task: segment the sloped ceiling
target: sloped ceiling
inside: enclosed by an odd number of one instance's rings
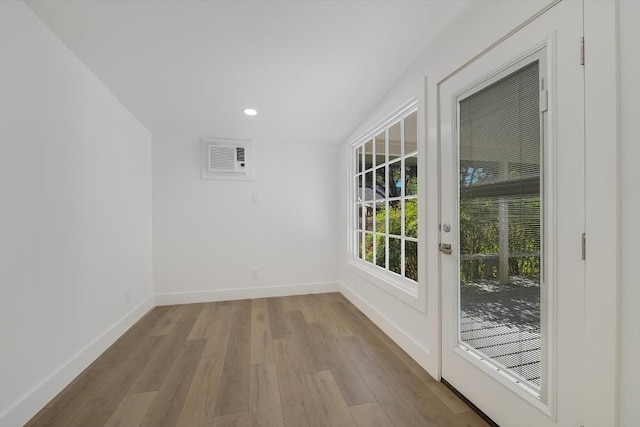
[[[30,7],[154,134],[191,135],[251,139],[255,141],[291,143],[340,143],[366,115],[435,35],[465,2],[455,1],[166,1],[58,1],[27,1]],[[260,114],[251,118],[241,113],[246,106],[256,108]]]

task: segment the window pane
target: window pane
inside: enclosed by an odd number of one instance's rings
[[[383,166],[376,169],[376,188],[375,195],[376,199],[381,199],[386,198],[387,190],[385,175],[385,169],[387,169]]]
[[[356,206],[357,224],[357,228],[358,230],[362,230],[364,229],[363,216],[362,217],[363,211],[363,206],[361,203],[357,203]]]
[[[401,202],[398,200],[394,201],[389,201],[389,229],[388,233],[393,235],[400,236],[401,234]]]
[[[362,195],[363,191],[362,189],[363,179],[363,175],[359,175],[355,177],[354,187],[355,200],[358,201],[362,201]]]
[[[365,235],[365,243],[364,250],[365,260],[369,262],[373,262],[373,234],[367,233]]]
[[[405,236],[408,237],[418,238],[418,212],[417,199],[409,199],[404,202],[405,206],[404,212],[405,220]]]
[[[364,148],[364,156],[365,170],[373,167],[373,140],[370,140],[365,143]]]
[[[406,182],[405,195],[416,195],[418,191],[418,184],[417,157],[409,157],[404,160],[405,166],[405,180]]]
[[[417,111],[404,118],[404,140],[405,144],[404,153],[406,155],[417,151]]]
[[[375,142],[376,162],[376,166],[386,164],[386,149],[385,132],[383,131],[375,137]]]
[[[376,265],[386,269],[386,236],[378,234],[376,237]]]
[[[386,203],[381,203],[376,206],[376,232],[381,233],[386,233],[386,224],[387,214]]]
[[[401,165],[401,161],[397,161],[389,165],[389,197],[398,197],[401,195],[402,183],[402,178],[401,174],[402,172]]]
[[[363,156],[364,148],[362,145],[355,149],[355,164],[357,173],[361,173],[363,170],[363,166],[362,164],[363,160]]]
[[[389,147],[389,162],[400,157],[402,148],[401,143],[401,126],[400,121],[389,128],[389,141],[388,145]]]
[[[360,198],[365,202],[370,202],[374,200],[374,180],[373,171],[370,171],[364,174],[364,188],[363,193]]]
[[[364,243],[363,245],[364,239],[364,233],[358,231],[357,236],[357,255],[359,258],[363,258],[364,254]]]
[[[417,282],[418,280],[418,247],[417,242],[405,240],[407,241],[404,241],[405,245],[405,277],[406,277]]]
[[[373,206],[370,204],[366,204],[364,205],[365,213],[365,230],[368,231],[373,231],[373,217],[374,213],[373,210]]]
[[[402,261],[401,250],[401,239],[397,238],[389,237],[389,264],[388,269],[398,274],[401,274]]]

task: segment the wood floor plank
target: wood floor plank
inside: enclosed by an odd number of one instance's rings
[[[249,411],[250,421],[250,425],[256,427],[284,427],[283,415],[281,406],[276,366],[274,362],[251,365]]]
[[[397,384],[388,375],[380,364],[373,358],[362,350],[356,337],[340,338],[341,344],[373,394],[376,399],[389,419],[393,421],[394,426],[398,427],[411,426],[419,426],[424,427],[437,425],[437,422],[431,417],[426,417],[422,414],[406,399],[407,393],[402,393]]]
[[[213,326],[214,315],[219,303],[214,302],[210,302],[205,304],[197,319],[189,333],[187,340],[194,340],[203,339],[207,338],[210,333],[210,330]]]
[[[335,302],[330,304],[342,320],[353,333],[359,343],[364,346],[367,350],[385,348],[386,346],[373,332],[368,326],[370,320],[356,309],[354,306],[347,302]]]
[[[469,411],[469,407],[457,396],[447,387],[443,384],[439,382],[434,382],[429,384],[428,383],[428,388],[443,402],[452,413],[457,414],[461,414]]]
[[[317,413],[310,392],[303,367],[297,354],[295,346],[291,340],[287,339],[274,340],[274,352],[284,423],[286,427],[315,427],[319,426]]]
[[[286,312],[284,308],[283,298],[270,298],[266,299],[272,339],[283,339],[291,337],[292,332],[287,321]]]
[[[186,398],[178,421],[177,426],[182,427],[189,427],[208,426],[213,423],[214,414],[217,398],[220,380],[224,363],[224,358],[203,358],[199,361],[193,380]]]
[[[162,317],[155,326],[153,330],[151,331],[151,335],[168,335],[175,326],[178,321],[187,308],[187,305],[172,305],[174,306],[169,306],[168,310]]]
[[[358,427],[393,427],[393,425],[377,402],[372,402],[364,404],[350,407],[350,411]]]
[[[250,300],[234,301],[235,310],[231,327],[231,332],[228,343],[215,412],[216,416],[248,411],[249,407],[250,346],[251,304]]]
[[[140,426],[147,427],[175,426],[180,416],[189,390],[193,380],[200,359],[205,346],[205,340],[195,340],[185,341],[180,352],[174,363],[170,369],[166,378],[162,385],[156,394]]]
[[[368,318],[363,314],[355,318],[359,319],[376,336],[380,342],[384,344],[384,348],[390,349],[397,358],[400,359],[405,366],[410,369],[413,374],[420,379],[423,383],[428,384],[433,382],[437,382],[424,368],[396,344],[390,337]],[[347,302],[345,305],[347,307],[351,306],[353,309],[357,309],[353,305]]]
[[[393,351],[388,348],[378,349],[369,352],[370,356],[376,360],[380,365],[384,367],[389,376],[399,380],[418,396],[420,393],[428,390],[424,382],[413,373],[397,356]]]
[[[426,384],[420,379],[398,358],[394,352],[388,349],[376,350],[370,354],[387,370],[390,385],[395,383],[398,388],[398,392],[406,402],[410,404],[426,419],[432,420],[437,426],[446,427],[459,427],[460,422],[455,413],[430,389],[432,386],[440,383],[433,381]],[[465,410],[470,410],[465,404]]]
[[[252,309],[267,309],[267,299],[265,298],[256,298],[251,300],[251,305]]]
[[[66,426],[75,413],[81,410],[88,401],[95,396],[97,392],[103,385],[108,377],[105,371],[112,371],[104,369],[90,369],[86,370],[72,383],[62,391],[25,425],[25,427],[56,426]]]
[[[248,411],[239,413],[225,415],[214,418],[213,427],[250,427],[249,416]]]
[[[91,365],[91,369],[113,368],[124,362],[134,350],[150,333],[167,313],[170,309],[170,305],[169,306],[156,307],[151,310],[121,337],[111,346]]]
[[[491,427],[488,423],[477,414],[473,411],[469,411],[465,412],[458,415],[457,416],[460,427]]]
[[[320,303],[320,309],[323,315],[323,320],[328,326],[334,335],[339,338],[348,337],[353,336],[353,333],[342,319],[340,315],[335,311],[330,302],[335,302],[335,299],[331,300],[324,299]]]
[[[329,292],[331,293],[316,294],[316,296],[322,300],[322,301],[327,303],[336,302],[348,302],[348,300],[339,292]]]
[[[315,295],[302,295],[295,297],[299,307],[307,323],[315,323],[324,321],[324,316],[318,305],[319,301]]]
[[[253,308],[252,305],[251,316],[251,365],[259,364],[269,362],[273,362],[274,358],[270,325],[268,314],[268,310],[265,308]]]
[[[224,359],[226,353],[233,322],[235,310],[235,305],[228,303],[220,303],[212,317],[211,324],[207,332],[207,344],[203,353],[203,358],[208,358],[212,357]]]
[[[104,377],[104,381],[96,392],[89,395],[84,406],[74,411],[65,411],[70,418],[65,421],[59,420],[53,425],[59,425],[67,427],[93,425],[104,425],[118,406],[123,397],[127,394],[127,391],[136,380],[154,354],[166,341],[167,336],[153,336],[149,335],[134,349],[125,362],[121,364]]]
[[[396,383],[400,391],[404,395],[403,399],[408,403],[410,403],[421,413],[426,417],[435,421],[435,425],[445,427],[458,426],[458,420],[455,415],[429,388],[430,384],[424,384],[389,348],[372,351],[370,354],[384,368],[388,375],[388,383]]]
[[[297,311],[301,311],[297,301],[297,296],[284,296],[286,297],[282,297],[282,302],[285,312]]]
[[[158,391],[160,387],[182,348],[182,346],[203,308],[202,304],[183,305],[184,309],[180,311],[181,315],[171,327],[171,333],[168,334],[162,346],[145,367],[136,381],[131,387],[129,394],[141,393],[151,391]],[[152,336],[157,335],[152,332]]]
[[[324,323],[317,323],[310,326],[320,338],[324,348],[325,359],[348,406],[352,406],[375,401],[376,400],[357,370],[340,345],[337,339]]]
[[[134,394],[125,396],[105,425],[105,427],[138,427],[140,424],[157,392],[148,392],[144,393]]]
[[[381,342],[383,342],[387,348],[391,350],[398,359],[408,368],[425,384],[437,382],[432,376],[410,356],[403,350],[387,335],[378,327],[370,321],[366,323],[367,325]]]
[[[324,347],[320,339],[308,324],[300,311],[287,312],[287,318],[292,331],[293,339],[297,349],[297,353],[301,361],[303,368],[306,373],[310,373],[329,369],[324,356]]]
[[[339,390],[331,371],[327,370],[306,374],[307,380],[314,403],[319,417],[320,425],[324,427],[356,427],[355,422]]]

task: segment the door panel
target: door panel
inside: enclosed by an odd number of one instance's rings
[[[439,84],[441,176],[441,242],[452,246],[451,254],[441,253],[442,339],[442,376],[501,426],[580,425],[583,329],[584,264],[581,258],[581,237],[584,230],[584,172],[583,73],[578,46],[582,32],[582,2],[563,1]]]

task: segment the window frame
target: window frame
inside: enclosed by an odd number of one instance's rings
[[[347,175],[349,192],[347,198],[348,210],[348,237],[347,264],[350,270],[369,282],[422,312],[426,312],[425,290],[421,285],[424,281],[424,273],[420,259],[420,253],[423,248],[424,233],[423,208],[424,181],[419,178],[424,176],[421,147],[423,138],[420,129],[422,123],[417,97],[412,97],[367,132],[347,145],[347,156],[348,160]],[[384,233],[380,233],[375,229],[368,232],[365,224],[361,230],[358,226],[358,220],[364,220],[364,215],[359,218],[357,214],[359,204],[364,208],[366,201],[358,203],[358,181],[361,176],[366,182],[366,174],[371,173],[374,180],[377,167],[384,167],[386,184],[389,185],[389,166],[396,164],[401,165],[402,193],[391,198],[386,186],[384,198],[380,199],[387,212]],[[389,250],[385,254],[385,266],[376,265],[376,254],[371,262],[358,257],[359,244],[358,238],[364,239],[366,235],[372,235],[374,240],[378,235],[385,237],[385,248],[389,247],[389,237],[398,238],[401,242],[401,274],[389,270]],[[418,226],[419,232],[417,237],[407,237],[405,229],[405,210],[401,208],[401,236],[389,233],[389,215],[388,206],[391,201],[396,201],[402,205],[411,200],[415,200],[418,213]],[[385,145],[384,164],[379,165],[373,160],[371,167],[360,170],[355,158],[361,154],[359,148],[364,146],[369,141],[374,141],[382,132],[385,136]],[[418,281],[405,277],[405,242],[415,242],[418,250]],[[417,142],[415,151],[405,153],[404,133],[404,119],[415,113],[416,115]],[[420,184],[415,194],[405,195],[406,187],[404,160],[408,158],[415,158],[417,169],[416,178]],[[389,129],[400,122],[401,142],[401,150],[399,156],[390,161],[389,152]],[[372,154],[375,160],[377,151],[374,144]],[[376,198],[372,196],[372,204],[376,206]],[[362,157],[358,160],[362,164]],[[362,231],[363,237],[359,236]]]

